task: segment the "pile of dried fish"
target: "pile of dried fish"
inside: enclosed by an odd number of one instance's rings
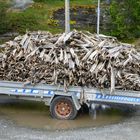
[[[55,84],[59,84],[64,85],[65,88],[70,85],[103,88],[111,88],[112,93],[115,88],[121,89],[134,90],[140,90],[140,54],[132,45],[128,44],[121,43],[114,37],[92,34],[88,32],[82,32],[74,30],[68,34],[63,33],[63,34],[52,35],[51,33],[39,31],[40,32],[29,32],[25,35],[16,37],[13,41],[10,41],[0,46],[5,48],[2,55],[0,55],[0,80],[20,81],[33,84],[40,83]]]

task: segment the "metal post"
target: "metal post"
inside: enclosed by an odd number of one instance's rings
[[[100,25],[100,0],[98,0],[98,4],[97,13],[97,35],[99,35]]]
[[[65,32],[66,34],[70,32],[70,0],[65,0]]]

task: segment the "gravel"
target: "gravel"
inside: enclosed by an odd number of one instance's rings
[[[139,140],[140,138],[140,118],[138,114],[123,122],[119,123],[102,127],[94,128],[79,129],[58,131],[60,130],[54,131],[50,131],[39,129],[33,129],[24,127],[20,127],[16,125],[11,121],[10,120],[6,120],[3,116],[0,116],[0,140],[44,140],[87,140],[85,139],[92,140],[135,140]]]

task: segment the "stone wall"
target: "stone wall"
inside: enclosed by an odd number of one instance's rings
[[[84,28],[84,29],[88,28],[92,28],[94,32],[96,30],[97,20],[97,15],[96,10],[97,10],[96,6],[75,6],[77,7],[72,7],[70,11],[71,15],[70,14],[71,18],[71,19],[70,23],[73,28]],[[100,27],[102,31],[110,30],[109,29],[110,19],[109,8],[106,6],[101,9],[101,18]],[[53,19],[58,21],[58,25],[61,27],[64,27],[65,23],[65,21],[64,8],[61,8],[57,10],[53,13]]]

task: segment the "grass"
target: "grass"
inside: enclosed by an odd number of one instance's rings
[[[23,34],[28,30],[32,31],[36,30],[44,30],[49,31],[55,34],[55,33],[59,33],[64,31],[64,27],[60,27],[56,25],[52,25],[48,24],[48,20],[49,22],[51,18],[52,20],[52,13],[58,9],[60,8],[64,8],[65,4],[64,0],[34,0],[35,2],[34,4],[25,10],[23,11],[16,10],[10,9],[12,8],[7,9],[6,15],[4,18],[4,22],[7,24],[2,23],[1,25],[0,23],[0,30],[2,35],[2,33],[11,32],[17,32],[21,34]],[[70,0],[70,5],[71,7],[80,6],[89,6],[94,5],[98,2],[97,1],[89,0]],[[12,0],[8,0],[2,1],[4,0],[0,0],[0,3],[3,3],[3,9],[8,8],[5,6],[8,6],[11,1]],[[92,31],[93,29],[89,27],[88,27],[83,30],[86,30]],[[1,40],[0,38],[0,44],[4,43],[7,40]],[[82,30],[81,28],[78,28],[78,30]],[[1,24],[1,20],[0,22]]]
[[[64,5],[64,0],[33,0],[36,2],[40,2],[41,3],[42,2],[48,5],[55,6],[53,7],[57,6],[61,6]],[[70,0],[70,4],[73,5],[90,5],[97,2],[95,1],[97,0]]]
[[[7,10],[7,17],[8,27],[4,28],[7,30],[4,32],[17,32],[21,34],[26,32],[26,30],[31,30],[29,31],[38,30],[44,30],[49,31],[53,33],[59,33],[64,31],[64,27],[60,27],[57,25],[53,24],[49,24],[48,25],[49,21],[53,20],[52,17],[52,13],[58,9],[64,7],[65,2],[63,1],[65,0],[34,0],[35,2],[34,4],[25,10],[23,11],[11,10]],[[80,6],[93,6],[97,4],[97,0],[70,0],[70,5],[71,7]],[[87,30],[91,32],[95,32],[95,30],[91,27],[86,27],[83,29],[84,28],[79,28],[76,30]],[[130,43],[134,41],[132,40],[128,40],[124,39],[123,42],[128,42]],[[11,0],[6,0],[4,1],[5,3],[9,1]],[[4,42],[0,40],[0,44],[2,44]],[[4,0],[0,0],[0,2],[2,1]],[[106,32],[105,34],[107,34]]]
[[[63,30],[65,29],[58,26],[50,25],[48,25],[48,20],[52,18],[52,12],[60,8],[64,7],[64,0],[35,0],[35,3],[30,7],[23,11],[9,10],[8,15],[8,20],[10,20],[9,25],[9,29],[15,32],[24,33],[25,33],[26,30],[47,30],[53,33],[57,33],[65,31]],[[78,6],[85,5],[90,6],[95,4],[96,3],[92,0],[71,0],[70,5],[73,6]],[[41,1],[43,2],[38,2]]]

